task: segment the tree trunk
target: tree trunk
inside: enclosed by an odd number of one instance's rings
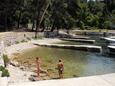
[[[40,20],[40,23],[38,24],[41,24],[44,18],[46,12],[50,4],[51,3],[48,3],[44,11]]]
[[[51,28],[51,32],[53,32],[55,28],[54,26],[54,22]]]
[[[44,18],[46,12],[50,4],[50,2],[49,2],[46,7],[42,15],[41,19],[39,19],[40,13],[40,8],[38,11],[36,22],[36,27],[35,38],[37,38],[38,29],[40,25]],[[43,0],[43,2],[44,2],[44,1]],[[37,5],[37,7],[38,7],[38,6]]]
[[[21,16],[22,15],[22,11],[20,9],[20,11],[17,23],[17,28],[19,29]]]
[[[53,24],[51,26],[51,30],[49,31],[53,32],[55,28],[55,23],[56,19],[54,19]]]
[[[37,38],[38,31],[39,25],[39,17],[40,13],[39,10],[37,15],[36,22],[36,27],[35,34],[35,38]]]
[[[35,22],[33,18],[32,30],[33,31],[34,31],[35,23]]]
[[[40,31],[43,32],[45,30],[45,26],[42,27],[44,28]]]

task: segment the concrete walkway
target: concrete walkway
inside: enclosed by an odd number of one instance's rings
[[[60,40],[69,41],[80,42],[87,43],[91,43],[91,44],[95,43],[95,40],[91,40],[83,39],[73,39],[63,38]]]
[[[20,83],[10,84],[7,86],[115,86],[115,73],[111,74],[102,75],[94,76],[85,77],[77,78],[68,79],[54,80],[48,80],[44,81],[30,82]]]
[[[93,52],[102,52],[102,50],[101,46],[89,45],[72,45],[68,44],[70,45],[60,44],[53,44],[45,43],[33,42],[33,44],[40,46],[49,47],[62,48],[67,49],[65,48],[70,49],[72,49],[81,50]]]

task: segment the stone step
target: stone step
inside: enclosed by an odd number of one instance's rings
[[[102,50],[101,46],[97,46],[89,45],[71,45],[57,44],[52,44],[44,43],[40,43],[34,42],[33,44],[40,46],[50,47],[61,48],[72,49],[81,50],[93,52],[102,52]]]
[[[95,43],[95,40],[91,40],[81,39],[67,39],[65,38],[60,40],[69,41],[80,42],[89,43],[93,43],[91,44]]]

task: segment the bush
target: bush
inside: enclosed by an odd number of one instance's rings
[[[42,36],[37,36],[37,39],[36,37],[32,37],[32,39],[37,40],[38,39],[42,39],[44,37]]]
[[[25,40],[20,41],[23,43],[24,42],[28,42]]]
[[[27,37],[27,40],[31,40],[31,38]]]
[[[3,54],[3,58],[5,66],[6,67],[10,60],[9,59],[7,55]]]
[[[19,44],[19,41],[15,41],[15,44]]]
[[[6,77],[4,76],[9,77],[9,73],[7,69],[4,69],[2,72],[2,77]]]
[[[112,24],[112,22],[110,21],[105,21],[103,26],[105,30],[106,29],[110,29]]]
[[[80,24],[80,29],[83,29],[81,30],[85,29],[84,23],[81,21]]]
[[[37,39],[42,39],[44,37],[42,36],[38,36]]]
[[[115,10],[114,11],[113,9],[112,14],[115,14]]]
[[[2,66],[0,66],[0,71],[3,71],[5,68]]]
[[[10,75],[8,70],[6,69],[4,68],[6,67],[0,66],[0,71],[2,71],[2,75],[0,76],[5,77],[9,77]]]

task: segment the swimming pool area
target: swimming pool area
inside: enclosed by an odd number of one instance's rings
[[[28,67],[29,70],[34,71],[35,67],[35,59],[36,57],[40,57],[42,60],[42,68],[47,70],[49,72],[50,76],[50,78],[54,78],[58,76],[57,69],[56,71],[57,64],[59,59],[62,59],[64,62],[64,78],[78,77],[85,76],[97,75],[110,73],[114,73],[115,71],[115,58],[114,58],[111,56],[103,55],[100,53],[94,53],[83,51],[67,49],[56,48],[42,47],[37,47],[39,48],[35,48],[28,50],[24,51],[15,56],[14,54],[15,60],[16,60],[22,65],[26,67]]]

